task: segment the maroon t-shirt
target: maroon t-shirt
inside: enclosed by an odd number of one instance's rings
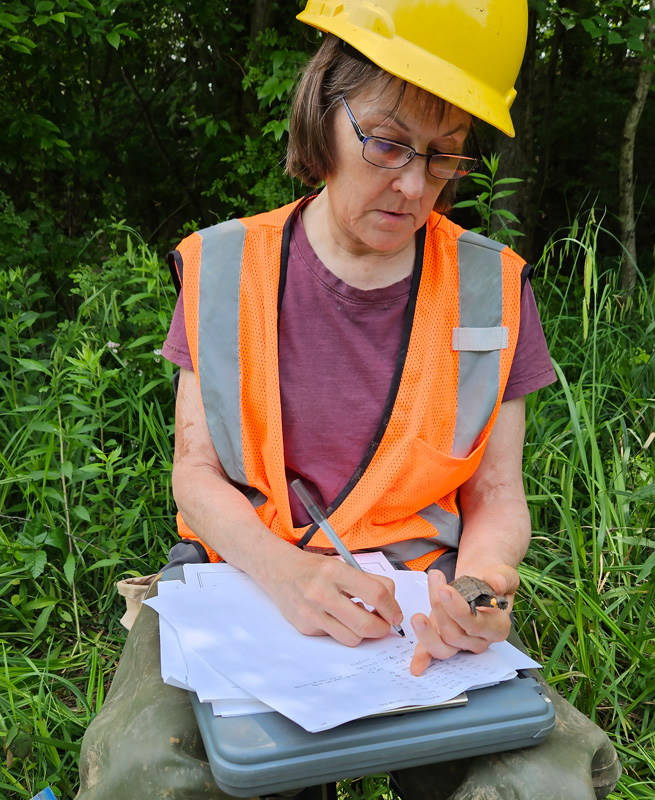
[[[283,432],[288,482],[299,477],[325,508],[334,500],[361,462],[379,425],[398,355],[412,276],[384,288],[365,290],[352,287],[332,274],[317,257],[306,237],[300,214],[296,216],[291,237],[287,274],[280,319],[279,364]],[[527,282],[522,295],[518,342],[503,400],[516,398],[556,381],[531,287]],[[192,369],[184,321],[183,303],[180,295],[162,355],[182,368]],[[289,492],[295,525],[300,526],[311,521],[294,492]]]

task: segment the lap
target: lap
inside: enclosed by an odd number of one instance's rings
[[[214,781],[187,691],[164,684],[161,678],[158,618],[156,612],[143,605],[128,637],[112,686],[101,711],[91,724],[84,738],[80,759],[80,791],[75,800],[140,800],[145,797],[173,800],[227,800],[230,796],[221,790]],[[603,732],[547,687],[557,712],[557,729],[541,745],[494,756],[484,756],[401,770],[396,775],[406,800],[540,800],[546,796],[551,800],[596,800],[609,792],[620,775],[620,765],[613,747]],[[321,800],[321,786],[302,790],[303,800]]]

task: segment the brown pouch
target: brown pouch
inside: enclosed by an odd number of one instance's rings
[[[126,610],[120,622],[128,631],[131,629],[146,593],[156,574],[152,574],[147,576],[138,576],[127,578],[117,582],[117,591],[125,600],[126,606]]]

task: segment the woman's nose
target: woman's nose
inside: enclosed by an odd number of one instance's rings
[[[430,177],[427,171],[425,159],[418,157],[414,157],[408,164],[397,171],[393,187],[400,191],[409,199],[417,199],[421,197],[425,191]]]

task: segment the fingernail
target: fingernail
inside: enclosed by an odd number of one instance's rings
[[[451,602],[451,596],[450,594],[446,589],[439,591],[439,596],[442,602],[442,603],[447,604]]]
[[[417,633],[421,633],[425,631],[426,627],[426,622],[423,620],[415,620],[417,621],[412,621],[412,625],[414,629]]]
[[[435,585],[445,584],[445,576],[441,571],[437,569],[432,569],[428,574],[428,580]]]

